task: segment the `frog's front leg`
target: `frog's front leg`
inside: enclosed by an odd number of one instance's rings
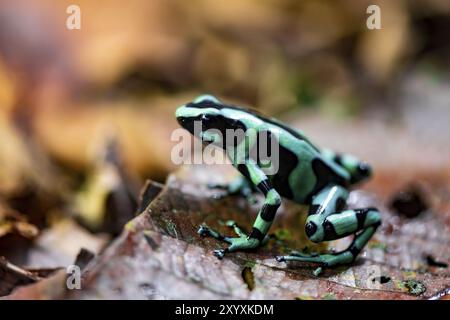
[[[276,212],[281,203],[281,197],[273,187],[270,181],[261,168],[251,160],[249,160],[244,164],[237,165],[237,169],[255,185],[265,196],[265,200],[263,205],[259,212],[252,229],[251,233],[247,235],[240,230],[236,225],[234,228],[239,237],[235,238],[224,236],[204,226],[200,226],[199,233],[204,236],[211,236],[217,239],[221,240],[230,244],[228,248],[215,250],[214,253],[217,257],[222,258],[226,252],[230,252],[238,250],[252,249],[257,247],[265,242],[267,238],[266,235],[273,222]]]
[[[378,210],[374,208],[366,208],[341,211],[345,205],[348,196],[348,192],[344,187],[331,185],[326,187],[313,198],[305,228],[307,236],[314,242],[328,241],[338,239],[355,233],[355,238],[351,244],[346,250],[335,253],[308,255],[293,251],[292,255],[276,257],[278,261],[297,261],[317,263],[323,266],[328,267],[345,264],[353,262],[381,223],[381,218]]]
[[[202,236],[208,236],[227,243],[231,246],[225,249],[220,249],[214,250],[214,255],[219,258],[223,258],[224,254],[227,252],[235,250],[235,247],[239,247],[239,249],[251,249],[260,244],[255,244],[248,240],[248,235],[232,220],[226,221],[226,226],[233,228],[234,232],[239,236],[235,238],[226,236],[212,229],[205,224],[201,225],[198,230],[198,233]],[[270,238],[266,235],[261,244],[265,244]]]

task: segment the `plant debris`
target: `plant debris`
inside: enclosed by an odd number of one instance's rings
[[[422,283],[418,281],[410,279],[409,280],[403,281],[402,284],[408,291],[410,293],[414,295],[419,295],[423,294],[426,290],[426,286]]]
[[[17,266],[11,263],[4,258],[0,257],[0,296],[6,295],[10,293],[14,288],[18,286],[32,283],[37,281],[42,278],[35,273],[31,272]]]
[[[253,290],[255,287],[255,282],[253,273],[251,268],[247,266],[243,268],[242,273],[242,277],[245,283],[246,283],[249,290]]]

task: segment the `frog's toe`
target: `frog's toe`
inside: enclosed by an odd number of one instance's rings
[[[305,256],[302,252],[294,250],[290,252],[289,255],[293,256],[297,256],[300,257]]]
[[[212,196],[213,199],[217,200],[221,200],[225,198],[229,195],[229,192],[227,191],[228,187],[226,184],[214,183],[208,183],[207,186],[208,189],[213,189],[222,190],[222,192],[220,193],[214,193]]]
[[[317,253],[307,254],[304,253],[299,251],[294,250],[290,252],[290,255],[293,256],[297,257],[306,258],[317,257],[318,255]]]
[[[209,236],[211,236],[211,230],[206,225],[202,225],[198,228],[197,232],[200,236],[204,237]]]
[[[313,275],[317,277],[323,272],[323,268],[321,267],[316,268],[313,272]]]
[[[211,197],[215,200],[221,200],[225,198],[226,196],[226,194],[215,194]]]
[[[315,255],[305,255],[297,253],[298,254],[293,255],[279,256],[275,257],[278,262],[287,262],[291,261],[296,262],[304,262],[313,263],[324,264],[324,261],[321,256]]]
[[[228,185],[219,183],[213,183],[209,182],[207,185],[208,188],[211,189],[227,189],[228,187]]]
[[[227,220],[225,223],[226,226],[228,227],[232,227],[236,226],[236,222],[233,220]]]
[[[219,259],[224,259],[222,258],[226,255],[224,254],[229,250],[225,249],[218,249],[213,251],[214,256],[215,256]]]
[[[231,238],[225,236],[218,232],[210,228],[205,224],[202,224],[197,231],[198,234],[202,237],[211,237],[220,241],[225,241],[223,242],[231,243],[229,239]]]

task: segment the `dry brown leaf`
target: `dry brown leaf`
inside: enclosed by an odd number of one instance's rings
[[[181,299],[365,299],[407,299],[430,298],[449,287],[449,270],[426,266],[423,254],[431,254],[446,263],[450,262],[448,231],[437,213],[430,212],[420,218],[407,221],[397,221],[394,215],[365,193],[353,192],[349,200],[352,207],[376,204],[382,211],[384,224],[354,264],[326,270],[318,279],[312,275],[313,265],[286,265],[275,261],[274,256],[293,246],[310,245],[301,226],[302,208],[285,201],[272,230],[287,229],[294,237],[289,240],[270,244],[253,252],[241,252],[230,254],[220,261],[212,255],[212,249],[223,245],[215,240],[200,237],[196,232],[199,223],[204,221],[224,232],[229,232],[216,222],[220,219],[236,219],[242,226],[248,226],[256,213],[256,208],[249,208],[244,199],[234,198],[215,200],[211,197],[216,191],[206,190],[205,181],[211,181],[211,167],[182,170],[169,178],[167,185],[149,205],[145,212],[128,224],[123,234],[88,269],[80,291],[64,293],[73,298],[107,298],[120,299],[139,298],[156,299],[160,298]],[[244,280],[242,273],[245,268],[250,268],[254,281],[253,291]],[[392,232],[389,226],[394,220],[400,231]],[[225,178],[219,169],[213,176],[218,180]],[[341,241],[333,245],[338,247],[345,244]]]
[[[135,183],[128,173],[122,161],[122,156],[117,141],[113,136],[104,138],[106,139],[99,148],[93,169],[88,174],[87,180],[81,188],[80,192],[76,196],[74,203],[74,209],[75,213],[90,230],[101,231],[105,231],[111,234],[116,234],[120,233],[124,225],[135,216],[136,207],[135,190]]]
[[[170,152],[171,144],[167,143],[170,139],[172,130],[178,127],[174,115],[175,108],[189,100],[194,94],[188,97],[156,98],[140,102],[129,100],[97,104],[73,105],[62,108],[56,106],[43,110],[36,117],[36,131],[37,139],[50,154],[68,166],[83,170],[91,167],[96,155],[92,153],[104,139],[105,133],[113,134],[117,139],[126,168],[133,174],[146,174],[161,180],[173,166],[170,160]]]
[[[4,203],[0,202],[0,238],[8,234],[16,233],[24,237],[29,239],[33,238],[37,236],[39,232],[38,228],[32,224],[28,223],[26,217],[18,212],[10,208]]]
[[[34,241],[33,245],[28,251],[26,261],[22,264],[29,268],[53,268],[66,267],[73,264],[80,250],[84,248],[96,254],[100,252],[109,241],[109,236],[106,234],[91,234],[75,222],[69,219],[63,219],[56,222],[47,229],[43,230],[38,238]]]

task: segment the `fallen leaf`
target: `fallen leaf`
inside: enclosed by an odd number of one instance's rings
[[[275,261],[274,256],[285,251],[284,246],[276,242],[255,251],[233,253],[220,260],[213,256],[212,250],[224,244],[209,238],[202,238],[196,233],[198,225],[204,221],[227,234],[231,232],[216,221],[232,218],[248,228],[259,206],[249,207],[244,199],[236,198],[215,199],[211,196],[218,191],[207,189],[205,181],[228,179],[223,170],[201,167],[182,170],[169,178],[167,184],[142,214],[127,224],[124,233],[86,270],[87,274],[83,282],[83,290],[68,293],[71,298],[154,299],[292,299],[305,296],[315,299],[406,299],[429,298],[449,287],[449,269],[436,273],[427,271],[421,267],[424,252],[432,250],[433,254],[444,259],[449,257],[448,234],[436,218],[429,217],[417,223],[415,228],[406,225],[399,234],[387,234],[382,227],[373,239],[387,244],[387,253],[368,245],[354,264],[333,269],[325,269],[324,274],[318,278],[313,275],[314,266],[304,264],[286,265]],[[303,214],[300,206],[285,201],[273,226],[274,231],[281,226],[295,236],[293,242],[284,245],[297,249],[303,245],[310,246],[300,226]],[[361,191],[351,194],[350,207],[375,201]],[[242,271],[251,264],[255,284],[252,291],[242,278]],[[384,220],[393,214],[384,207],[380,207]],[[429,228],[437,231],[431,235],[421,234]],[[388,277],[392,281],[377,281],[379,276]],[[421,290],[415,290],[416,286],[405,285],[419,282]],[[332,246],[343,245],[339,242]]]

